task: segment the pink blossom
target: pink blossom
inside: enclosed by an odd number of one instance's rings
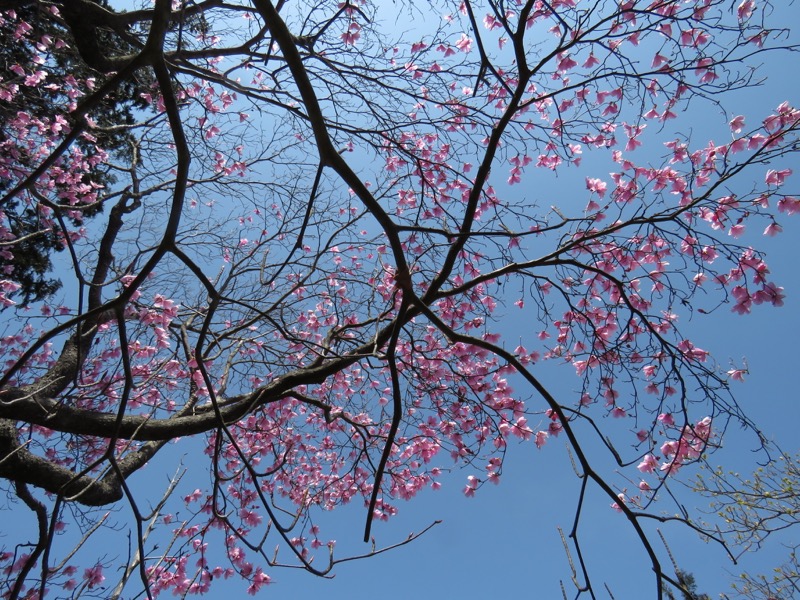
[[[783,293],[784,288],[775,285],[771,283],[766,283],[763,287],[752,296],[753,302],[756,304],[768,303],[779,307],[784,305],[783,301],[785,297]]]
[[[361,27],[355,22],[351,22],[349,25],[347,30],[340,36],[345,45],[354,45],[360,38]]]
[[[565,72],[578,66],[578,63],[573,59],[572,59],[568,53],[562,53],[559,57],[558,65],[557,66],[557,70],[561,72]]]
[[[726,372],[732,380],[737,381],[744,382],[744,376],[748,371],[745,369],[732,369]]]
[[[243,523],[250,527],[254,527],[259,525],[262,520],[262,516],[253,510],[242,508],[239,512]]]
[[[658,415],[658,420],[666,427],[674,427],[675,423],[673,418],[671,414],[667,413],[663,413]]]
[[[589,69],[599,64],[600,62],[592,52],[583,64],[582,67],[586,69]]]
[[[668,59],[659,53],[656,53],[651,64],[652,68],[658,68],[664,65],[669,63]]]
[[[102,573],[104,568],[98,564],[93,567],[86,569],[84,572],[84,579],[90,589],[102,584],[105,579],[104,575]]]
[[[779,211],[786,213],[788,215],[793,215],[800,212],[800,199],[795,198],[793,197],[787,196],[778,201],[778,207]]]
[[[471,51],[471,46],[473,41],[470,37],[465,34],[461,34],[460,38],[455,44],[457,48],[463,52],[467,53]]]
[[[704,246],[701,251],[701,256],[704,261],[710,264],[714,262],[718,256],[718,254],[713,246]]]
[[[739,223],[732,226],[729,231],[729,235],[735,238],[739,238],[743,234],[745,230],[745,226]]]
[[[751,17],[755,8],[755,0],[743,0],[737,9],[737,14],[740,21],[744,21]]]
[[[255,572],[252,576],[250,585],[247,590],[248,595],[256,595],[264,585],[269,585],[271,582],[271,578],[266,574],[262,571],[260,567],[257,567]]]
[[[491,13],[487,13],[484,17],[483,22],[486,29],[491,30],[502,27],[502,23],[493,15]]]
[[[679,447],[679,443],[674,440],[669,440],[663,443],[660,449],[662,454],[666,457],[674,456],[677,454]]]
[[[644,473],[653,473],[658,466],[658,461],[653,454],[647,454],[644,458],[642,462],[637,466],[638,470]]]
[[[677,460],[672,460],[670,461],[666,461],[660,466],[659,470],[667,475],[671,476],[678,472],[682,464]]]
[[[24,82],[25,86],[32,87],[39,85],[46,77],[47,73],[41,70],[38,70],[33,73],[27,76]]]
[[[441,44],[437,46],[436,50],[443,53],[445,58],[456,54],[456,50],[448,45]]]
[[[792,174],[792,169],[787,169],[777,170],[771,169],[767,171],[765,177],[765,181],[768,185],[777,187],[781,186],[784,182],[786,178]]]
[[[597,193],[600,198],[603,198],[607,189],[607,183],[599,179],[586,177],[586,187],[589,191]]]
[[[737,133],[741,132],[745,124],[745,119],[743,115],[738,115],[732,119],[729,123],[732,132]]]
[[[476,491],[480,483],[479,479],[472,475],[467,477],[467,483],[463,491],[464,495],[468,497],[474,497]]]
[[[711,426],[712,422],[711,417],[706,416],[695,424],[695,428],[694,433],[703,441],[707,442],[711,436]]]

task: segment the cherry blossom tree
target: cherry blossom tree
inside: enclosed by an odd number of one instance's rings
[[[576,596],[595,597],[599,586],[577,536],[588,489],[599,490],[637,536],[653,567],[653,592],[678,582],[664,570],[648,534],[649,522],[679,521],[725,545],[725,539],[671,507],[671,481],[719,446],[730,422],[759,431],[729,393],[745,366],[721,366],[689,335],[688,318],[731,309],[731,320],[784,301],[757,246],[759,235],[777,235],[783,218],[800,210],[800,200],[788,191],[800,112],[779,98],[750,115],[737,110],[736,94],[760,81],[757,66],[794,50],[767,0],[506,0],[419,2],[157,1],[137,9],[83,0],[1,0],[3,41],[31,59],[10,65],[0,85],[6,103],[47,88],[51,115],[20,109],[7,118],[0,145],[0,172],[4,180],[0,232],[7,273],[2,281],[4,370],[0,384],[0,475],[17,511],[34,514],[39,531],[0,550],[4,598],[44,597],[57,591],[114,597],[202,594],[233,575],[255,595],[283,564],[326,576],[343,559],[321,525],[325,512],[353,501],[365,504],[365,539],[406,500],[441,484],[444,471],[463,465],[466,497],[501,479],[505,448],[516,439],[546,450],[553,437],[566,439],[581,481],[570,539],[576,562]],[[52,235],[67,251],[55,259],[64,290],[39,303],[17,304],[13,257],[25,241],[12,226],[12,206],[35,215],[24,236]],[[113,566],[90,541],[110,530],[108,507],[124,505],[132,551]],[[144,83],[131,121],[99,122],[92,115],[134,82]],[[65,31],[92,77],[68,76],[57,69],[57,50],[68,43],[51,32]],[[560,397],[542,383],[541,371],[560,367],[576,378],[576,394]],[[187,481],[172,450],[186,447],[206,477]],[[135,485],[137,473],[174,473],[155,496]],[[712,140],[692,133],[692,114],[719,125]],[[126,147],[103,147],[111,132],[124,132]],[[100,167],[112,177],[100,183],[87,175]],[[561,193],[544,191],[557,176]],[[35,6],[37,23],[20,17]]]
[[[13,82],[5,91],[0,109],[0,135],[5,143],[3,152],[13,154],[13,162],[29,169],[37,166],[42,149],[29,143],[16,144],[19,134],[26,143],[31,141],[24,133],[34,123],[41,121],[51,141],[60,139],[66,115],[54,114],[53,106],[76,102],[83,89],[90,89],[104,80],[104,75],[85,63],[77,50],[75,39],[90,40],[58,21],[45,17],[34,3],[17,7],[15,20],[6,19],[0,26],[0,36],[7,41],[0,49],[0,79]],[[5,276],[21,287],[7,295],[24,304],[44,299],[61,287],[57,278],[48,278],[52,270],[51,254],[65,250],[59,232],[45,223],[34,205],[9,199],[3,206],[4,218],[15,250],[0,253],[0,266]],[[140,94],[147,91],[148,75],[146,69],[98,101],[88,116],[103,127],[93,131],[92,135],[75,139],[75,151],[86,159],[78,182],[59,181],[64,195],[80,187],[98,189],[115,183],[113,174],[102,159],[92,159],[98,146],[105,151],[123,155],[131,149],[126,128],[119,126],[134,123],[133,109],[146,107]],[[101,208],[102,203],[94,203],[72,217],[73,225],[78,227]],[[106,46],[111,45],[117,52],[131,49],[122,41],[101,34],[99,41]],[[47,69],[36,68],[27,73],[21,65],[41,65],[47,48]],[[15,181],[14,177],[4,177],[0,182],[0,191],[6,192]],[[24,35],[27,31],[36,31],[36,36]],[[18,29],[21,22],[26,24],[22,30]],[[77,14],[73,22],[81,23]]]

